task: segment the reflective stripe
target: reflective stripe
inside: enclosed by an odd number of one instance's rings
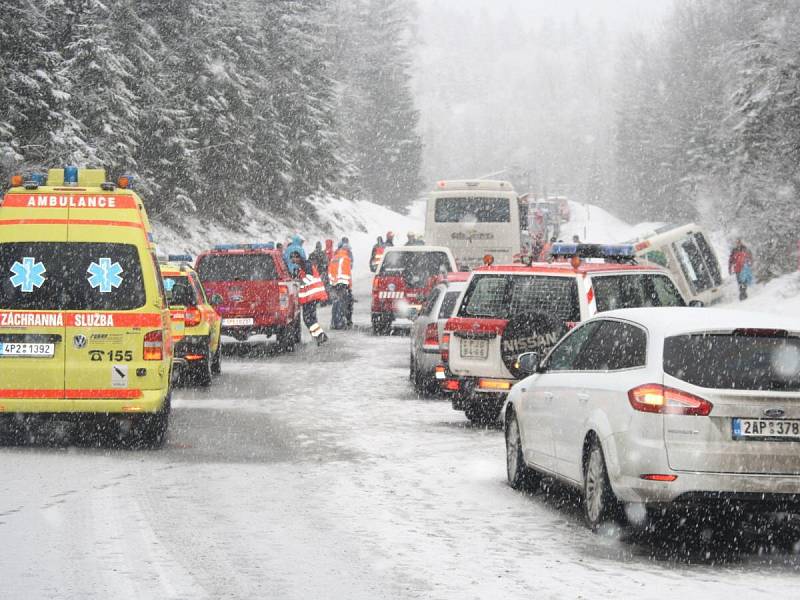
[[[327,294],[324,283],[316,273],[314,274],[306,274],[302,277],[302,281],[298,295],[300,303],[305,304],[315,301],[323,301],[327,300]]]
[[[309,327],[309,332],[311,333],[312,337],[318,337],[321,333],[322,335],[323,331],[321,327],[318,323],[315,323]]]
[[[382,291],[378,293],[378,297],[384,299],[390,299],[394,298],[395,299],[404,297],[404,293],[400,291]]]
[[[31,399],[57,399],[61,398],[68,399],[127,399],[140,398],[142,395],[142,391],[138,389],[20,389],[0,389],[0,398]]]

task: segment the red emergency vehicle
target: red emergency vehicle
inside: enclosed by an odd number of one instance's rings
[[[395,319],[400,318],[409,319],[414,317],[421,307],[423,302],[441,276],[457,270],[455,260],[450,249],[442,246],[405,246],[386,248],[378,271],[373,280],[371,309],[373,332],[377,334],[388,334]]]
[[[452,393],[453,409],[464,410],[470,421],[493,422],[498,416],[506,395],[521,374],[516,364],[517,357],[524,352],[535,351],[544,356],[571,327],[599,312],[622,308],[671,306],[685,306],[686,302],[668,271],[656,265],[636,265],[634,247],[629,245],[555,244],[551,250],[552,262],[490,266],[474,270],[455,316],[447,321],[441,344],[442,363],[435,373],[444,391]]]
[[[232,337],[239,341],[245,341],[253,335],[276,335],[279,345],[290,351],[300,341],[301,331],[300,303],[298,296],[298,282],[292,279],[280,251],[273,249],[270,244],[227,244],[215,246],[213,250],[197,255],[195,269],[222,320],[221,325],[222,335]]]

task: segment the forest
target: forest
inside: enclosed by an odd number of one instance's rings
[[[5,182],[13,171],[31,172],[65,164],[104,166],[112,175],[131,174],[155,218],[174,222],[188,212],[236,226],[242,219],[242,203],[290,216],[310,209],[307,199],[316,194],[335,193],[370,197],[397,208],[406,205],[408,190],[419,190],[421,142],[409,84],[410,72],[409,28],[414,11],[404,0],[283,0],[230,2],[225,0],[8,0],[0,17],[0,175]]]

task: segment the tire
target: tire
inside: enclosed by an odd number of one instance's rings
[[[188,374],[191,382],[198,387],[207,387],[211,385],[212,379],[212,364],[213,360],[211,356],[210,344],[207,349],[207,358],[199,361],[193,365]]]
[[[372,330],[375,335],[388,335],[391,331],[391,327],[392,319],[384,316],[380,314],[372,314]]]
[[[293,335],[293,340],[296,346],[302,343],[301,315],[298,313],[294,322],[292,331]]]
[[[153,449],[160,449],[165,443],[169,425],[169,419],[171,411],[171,392],[169,392],[166,397],[163,408],[156,413],[142,416],[139,425],[139,433],[141,442],[146,448]]]
[[[281,328],[276,335],[278,347],[282,351],[287,352],[291,352],[295,350],[296,328],[294,322]]]
[[[518,421],[515,414],[512,409],[506,420],[505,433],[507,468],[507,476],[509,485],[514,489],[530,491],[534,489],[538,484],[540,480],[540,475],[525,464]]]
[[[588,527],[594,532],[604,523],[617,519],[621,516],[621,506],[614,494],[610,484],[603,452],[598,439],[593,439],[588,449],[584,473],[583,498],[583,508],[584,518]]]
[[[214,354],[211,365],[211,371],[212,375],[220,375],[222,371],[221,359],[222,349],[221,339],[218,343],[217,350]]]
[[[416,392],[421,395],[429,395],[435,393],[438,387],[437,383],[435,379],[426,378],[420,371],[412,354],[410,360],[410,380]]]

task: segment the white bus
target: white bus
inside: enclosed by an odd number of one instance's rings
[[[670,270],[686,300],[698,300],[708,305],[719,301],[722,295],[723,278],[718,259],[703,228],[693,223],[677,227],[671,225],[660,228],[631,242],[635,245],[636,256],[641,260],[661,265]]]
[[[515,254],[521,253],[522,245],[519,198],[510,182],[491,180],[452,180],[439,181],[427,200],[425,244],[450,247],[460,269],[472,268],[483,264],[484,255],[491,254],[496,263],[511,263]]]

